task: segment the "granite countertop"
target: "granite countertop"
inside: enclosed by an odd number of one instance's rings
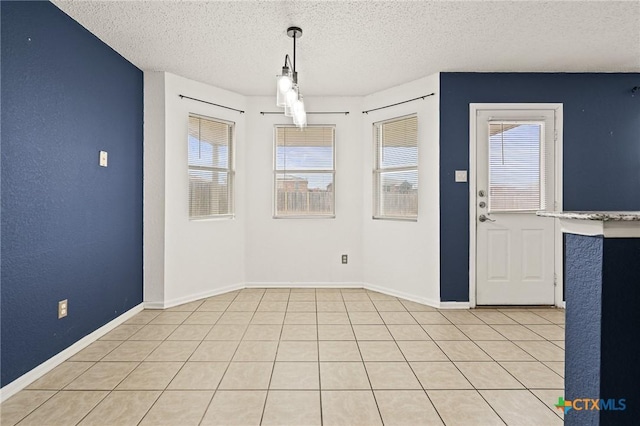
[[[594,220],[595,221],[640,221],[640,211],[556,211],[558,212],[550,211],[538,211],[537,216],[565,219]]]

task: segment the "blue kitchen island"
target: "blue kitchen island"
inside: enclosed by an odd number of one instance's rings
[[[564,280],[566,308],[565,351],[565,402],[569,408],[565,415],[565,425],[623,425],[640,424],[640,354],[636,348],[640,342],[640,212],[538,212],[539,216],[558,218],[564,235],[564,265],[565,269]]]

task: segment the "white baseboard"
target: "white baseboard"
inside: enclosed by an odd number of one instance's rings
[[[162,302],[145,302],[147,301],[143,302],[144,309],[149,309],[153,310],[160,309],[158,310],[165,309],[165,304]]]
[[[391,296],[395,297],[399,297],[404,299],[410,301],[426,305],[437,308],[441,307],[440,306],[440,302],[432,299],[419,297],[406,293],[367,283],[364,283],[364,288]]]
[[[470,306],[469,302],[443,302],[433,299],[419,297],[406,293],[367,283],[364,283],[364,288],[392,296],[403,298],[403,299],[441,309],[469,309]]]
[[[41,377],[92,343],[132,317],[143,310],[143,305],[142,303],[122,314],[76,342],[70,346],[47,360],[0,389],[0,404]]]
[[[145,308],[150,309],[162,309],[220,294],[227,292],[245,288],[362,288],[378,292],[422,304],[441,309],[469,309],[469,302],[442,302],[432,299],[419,297],[406,293],[375,285],[369,283],[355,282],[247,282],[243,284],[238,284],[187,298],[180,299],[176,299],[166,304],[145,302]]]
[[[173,299],[165,302],[160,302],[144,301],[144,309],[165,309],[210,297],[246,288],[362,288],[378,292],[440,309],[470,309],[470,302],[443,302],[433,299],[420,297],[407,293],[368,283],[358,282],[248,282],[244,283],[239,283],[192,295]]]
[[[439,304],[440,309],[470,309],[470,303],[468,302],[440,302]]]
[[[248,282],[244,284],[246,288],[284,288],[282,287],[291,288],[363,288],[363,282]]]
[[[144,309],[167,309],[176,306],[214,296],[245,288],[243,282],[231,285],[186,296],[176,298],[163,302],[144,302]]]

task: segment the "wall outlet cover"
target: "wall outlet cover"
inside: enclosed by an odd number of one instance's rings
[[[108,165],[108,153],[105,151],[100,151],[99,161],[99,165],[102,167],[107,167]]]
[[[455,182],[467,182],[467,170],[456,170],[455,173]]]
[[[58,302],[58,319],[60,319],[67,316],[68,312],[68,299],[66,299]]]

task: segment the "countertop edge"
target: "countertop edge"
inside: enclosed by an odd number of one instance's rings
[[[587,220],[608,222],[609,221],[621,221],[625,222],[636,221],[640,221],[640,211],[539,211],[535,213],[541,217],[549,217],[561,219],[568,219]]]

